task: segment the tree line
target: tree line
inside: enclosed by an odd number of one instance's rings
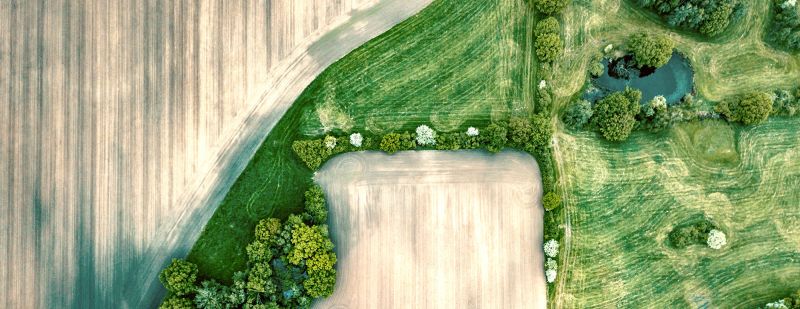
[[[746,7],[745,2],[734,0],[636,0],[637,5],[650,10],[657,14],[672,27],[686,29],[700,33],[709,36],[715,36],[723,32],[732,22],[741,18],[746,12]]]

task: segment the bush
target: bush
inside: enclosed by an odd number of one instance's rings
[[[596,62],[592,64],[591,63],[589,70],[590,75],[595,78],[600,77],[605,71],[605,66],[600,62]]]
[[[196,288],[195,283],[197,279],[198,269],[196,265],[190,262],[180,259],[172,259],[171,264],[160,273],[159,279],[166,289],[171,293],[178,296],[186,295],[194,292]]]
[[[552,17],[548,17],[537,22],[535,30],[535,33],[537,36],[545,34],[556,34],[560,33],[560,24],[556,18]]]
[[[505,124],[501,124],[491,123],[485,130],[486,134],[484,135],[487,146],[487,150],[491,152],[499,152],[505,147],[508,140],[507,135],[508,132]]]
[[[562,118],[565,125],[569,128],[574,130],[581,129],[588,123],[593,114],[592,106],[590,102],[586,100],[577,100],[570,104],[570,105],[566,110]]]
[[[673,40],[666,36],[646,33],[637,33],[632,36],[628,43],[628,47],[633,55],[637,65],[640,67],[649,67],[658,68],[666,64],[671,58],[675,44]]]
[[[416,128],[416,140],[417,144],[423,146],[432,145],[436,145],[436,132],[428,126],[424,125],[420,125],[420,126]]]
[[[550,239],[543,245],[544,252],[547,257],[554,258],[558,255],[559,249],[559,245],[558,241],[554,239]]]
[[[763,92],[751,92],[732,100],[728,100],[721,102],[716,105],[715,110],[729,121],[734,122],[740,122],[746,125],[752,125],[760,123],[767,120],[772,111],[772,100],[770,96]]]
[[[384,135],[381,141],[380,145],[380,149],[388,154],[392,154],[400,150],[401,135],[397,133],[389,133]]]
[[[727,244],[727,242],[726,235],[721,231],[716,229],[712,229],[709,233],[707,240],[707,243],[709,247],[716,250],[720,249]]]
[[[680,1],[666,0],[637,0],[637,3],[642,7],[651,9],[662,17],[669,25],[673,27],[689,29],[710,36],[714,36],[720,33],[738,16],[740,17],[744,15],[745,6],[742,3],[735,0],[684,0]]]
[[[707,244],[709,233],[717,227],[711,222],[704,218],[702,219],[698,219],[685,224],[680,225],[676,227],[669,233],[668,238],[671,246],[677,249],[682,249],[695,244]]]
[[[561,196],[553,192],[549,192],[543,196],[543,206],[545,210],[550,211],[555,209],[561,206]]]
[[[352,133],[349,137],[350,144],[355,147],[361,147],[363,142],[363,138],[361,134],[359,133]]]
[[[319,168],[322,163],[332,155],[332,149],[326,147],[321,139],[315,140],[302,140],[294,141],[292,145],[292,149],[298,156],[310,169],[315,170]]]
[[[159,309],[194,309],[195,307],[191,299],[186,298],[173,295],[167,298],[159,307]]]
[[[545,274],[547,283],[553,283],[557,277],[557,271],[555,270],[549,269],[545,271]]]
[[[559,35],[554,33],[548,33],[537,36],[535,43],[536,54],[539,60],[547,63],[552,62],[556,60],[560,57],[563,52],[563,45],[561,39]]]
[[[627,139],[636,124],[635,116],[640,112],[640,104],[641,92],[637,90],[628,89],[624,91],[614,93],[600,100],[594,107],[592,119],[592,123],[598,127],[602,135],[609,141],[623,141]]]
[[[570,1],[566,0],[533,0],[533,4],[536,9],[540,12],[547,15],[555,15],[559,14],[566,8]]]
[[[328,212],[324,194],[321,187],[317,185],[313,185],[304,193],[305,199],[305,211],[308,215],[308,220],[316,224],[327,224]]]

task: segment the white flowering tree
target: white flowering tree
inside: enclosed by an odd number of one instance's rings
[[[466,132],[467,135],[472,137],[480,135],[479,134],[479,129],[478,129],[474,127],[469,127]]]
[[[789,307],[788,307],[783,299],[782,299],[775,302],[769,303],[765,305],[765,308],[770,309],[789,309]]]
[[[547,283],[553,283],[555,280],[557,276],[557,271],[555,270],[546,270],[545,273],[545,275]]]
[[[559,243],[555,239],[551,239],[544,244],[544,253],[549,257],[554,258],[557,256],[559,249]]]
[[[324,140],[324,144],[326,148],[330,149],[334,149],[336,147],[337,141],[335,137],[331,136],[326,136]]]
[[[350,143],[352,146],[357,147],[361,147],[363,142],[363,138],[361,134],[359,133],[352,133],[349,137]]]
[[[707,241],[708,246],[713,249],[717,250],[720,249],[727,244],[726,235],[721,231],[716,229],[712,229],[709,234]]]
[[[606,53],[606,54],[612,51],[614,47],[613,44],[611,44],[607,45],[604,49],[604,53]]]
[[[417,144],[424,146],[429,145],[436,145],[436,132],[432,129],[426,125],[420,125],[416,130],[416,136]]]
[[[784,9],[787,9],[791,7],[795,7],[796,5],[796,0],[787,0],[780,6]]]
[[[553,258],[548,258],[545,264],[546,269],[551,270],[555,270],[556,272],[558,268],[556,260],[552,259]]]
[[[538,87],[540,89],[542,89],[546,88],[547,84],[545,80],[540,80]]]

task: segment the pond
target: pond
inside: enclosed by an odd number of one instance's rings
[[[672,56],[668,63],[658,69],[646,68],[639,69],[632,65],[632,57],[628,56],[613,60],[605,58],[602,62],[605,68],[603,75],[592,80],[593,85],[600,89],[590,90],[585,95],[586,99],[593,101],[609,92],[623,91],[627,87],[638,89],[642,91],[642,102],[646,102],[659,95],[663,95],[666,99],[668,104],[673,104],[678,102],[687,94],[692,92],[693,84],[693,71],[685,57],[676,52]]]

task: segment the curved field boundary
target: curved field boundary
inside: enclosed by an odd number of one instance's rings
[[[138,270],[137,282],[147,287],[134,307],[156,305],[164,291],[157,279],[159,271],[174,257],[184,257],[192,247],[208,221],[234,182],[244,169],[268,133],[305,88],[328,66],[355,48],[424,8],[432,0],[388,0],[355,12],[345,24],[331,26],[319,32],[326,35],[310,38],[296,50],[282,66],[273,71],[279,73],[270,78],[272,85],[262,96],[257,105],[222,148],[222,153],[209,170],[208,174],[199,180],[194,191],[184,199],[185,209],[175,221],[175,225],[162,229],[145,255],[149,260],[143,261],[142,268]]]

